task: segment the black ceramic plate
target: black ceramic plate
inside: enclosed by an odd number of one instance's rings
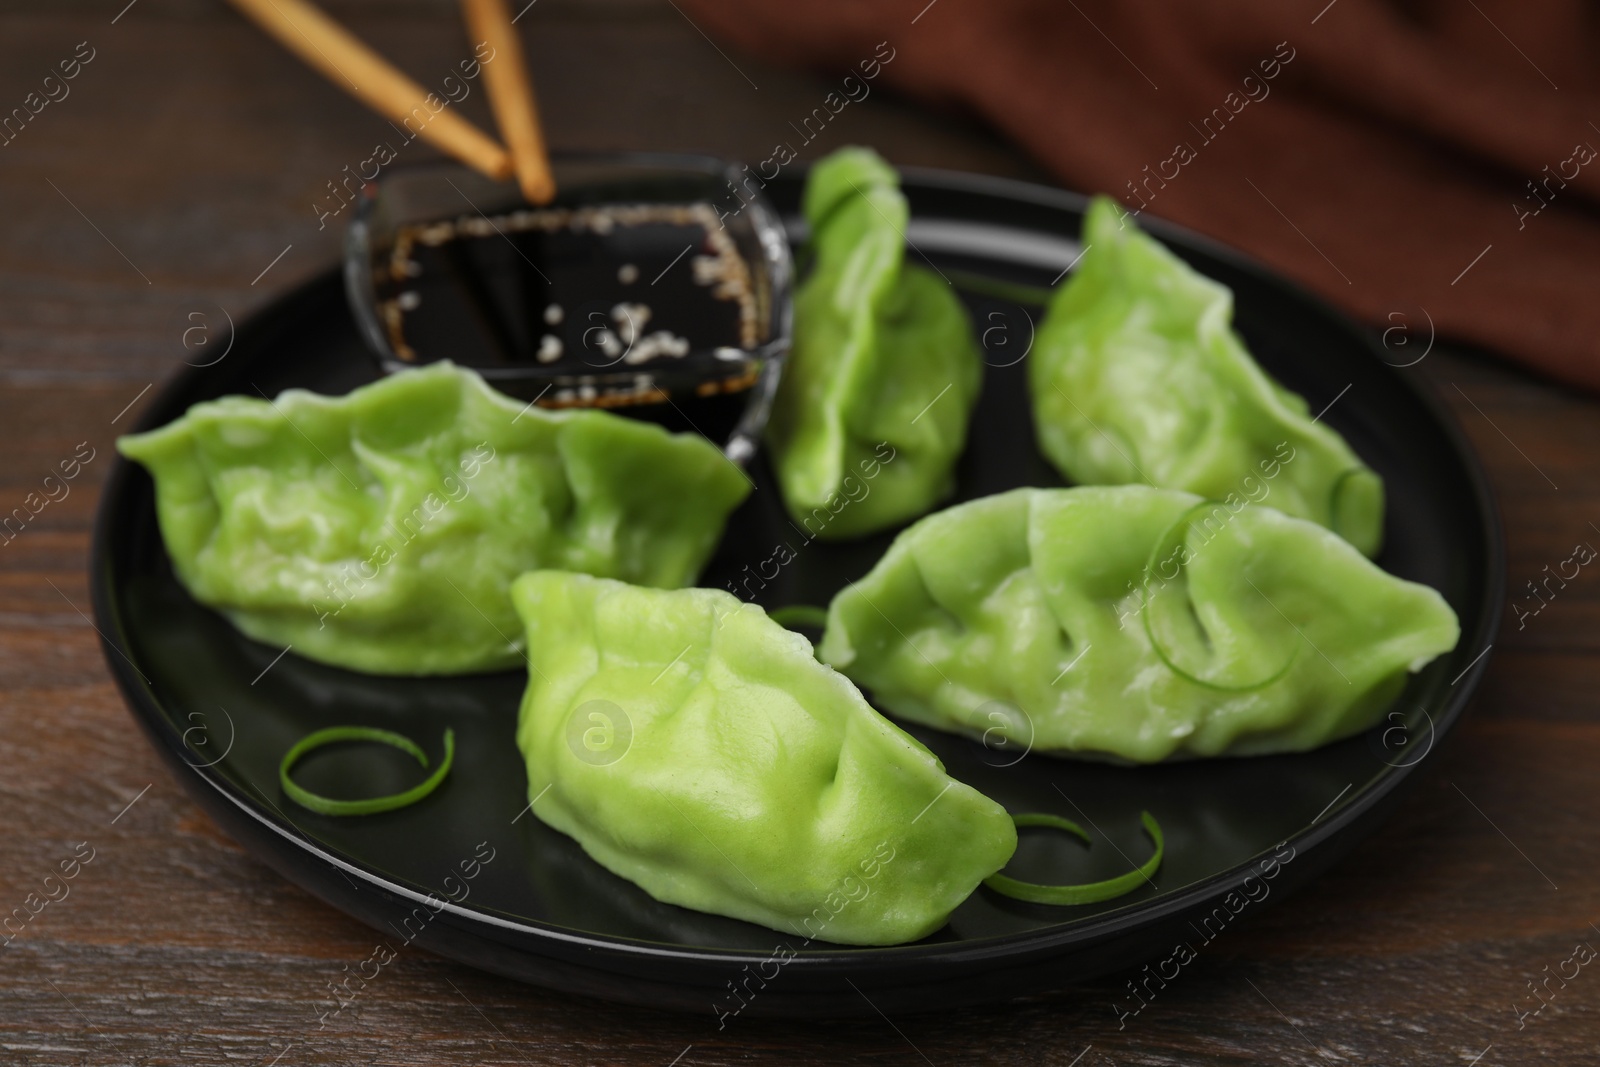
[[[377,929],[394,950],[407,942],[512,978],[618,1000],[716,1014],[839,1015],[920,1010],[1039,991],[1172,953],[1180,941],[1199,951],[1229,924],[1312,878],[1373,828],[1453,725],[1486,664],[1482,654],[1496,627],[1504,563],[1496,519],[1484,478],[1454,425],[1354,324],[1233,252],[1154,220],[1148,227],[1202,271],[1234,289],[1239,330],[1270,373],[1306,398],[1386,480],[1389,501],[1384,568],[1439,589],[1462,618],[1461,645],[1412,679],[1389,722],[1363,736],[1305,754],[1125,769],[999,749],[912,727],[953,774],[1015,810],[1055,812],[1093,826],[1096,844],[1086,851],[1055,835],[1025,835],[1012,872],[1039,882],[1079,882],[1113,876],[1148,854],[1137,813],[1149,808],[1166,828],[1167,858],[1152,885],[1111,903],[1066,909],[1020,904],[980,889],[927,941],[870,950],[808,945],[763,928],[657,903],[528,814],[525,772],[513,741],[522,672],[423,680],[372,677],[319,665],[244,638],[219,616],[193,602],[175,580],[157,530],[151,482],[141,470],[119,462],[104,491],[93,553],[92,594],[109,664],[136,717],[186,788],[234,837],[293,881]],[[1046,286],[1072,261],[1083,199],[1055,189],[921,170],[907,174],[913,253],[946,270]],[[143,429],[167,423],[196,401],[232,393],[273,395],[291,385],[337,395],[375,376],[332,271],[242,325],[225,359],[181,374],[147,410]],[[432,798],[399,812],[340,820],[313,815],[281,797],[278,760],[301,735],[334,722],[387,726],[436,747],[446,725],[458,737],[456,771]],[[1038,314],[994,298],[970,301],[990,366],[959,475],[959,498],[1060,481],[1035,450],[1022,361]],[[808,543],[782,514],[769,475],[757,461],[757,491],[735,516],[702,584],[723,586],[761,570],[782,544],[796,556],[757,595],[762,604],[821,603],[877,560],[891,535],[842,546]],[[314,755],[302,763],[305,784],[375,796],[416,779],[404,756],[349,749]],[[787,217],[797,210],[799,181],[785,178],[768,190]]]

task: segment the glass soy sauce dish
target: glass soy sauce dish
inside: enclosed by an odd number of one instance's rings
[[[551,160],[559,194],[549,206],[527,205],[512,183],[498,183],[460,165],[445,162],[399,167],[363,188],[345,245],[345,287],[362,336],[387,374],[445,358],[475,369],[497,390],[546,408],[600,408],[708,437],[741,465],[752,456],[768,416],[791,329],[791,259],[782,223],[765,199],[734,192],[743,176],[734,165],[703,156],[635,155],[557,155]]]

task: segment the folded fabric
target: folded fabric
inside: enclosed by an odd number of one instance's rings
[[[769,0],[684,0],[683,9],[706,33],[777,61],[860,73],[863,60],[878,82],[932,103],[970,107],[1037,157],[1069,188],[1115,195],[1129,208],[1175,220],[1259,257],[1387,334],[1396,364],[1417,358],[1434,334],[1486,346],[1565,381],[1600,388],[1600,304],[1592,299],[1594,263],[1600,262],[1600,87],[1592,60],[1600,46],[1600,24],[1578,0],[1545,3],[1340,0],[1289,5],[1253,0],[1197,5],[1164,0],[1124,6],[1105,0],[884,0],[870,5],[828,0],[800,5]],[[792,139],[801,163],[838,146],[825,133],[814,146]]]

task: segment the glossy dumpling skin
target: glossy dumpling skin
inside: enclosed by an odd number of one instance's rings
[[[1015,829],[1001,805],[948,776],[930,752],[871,708],[851,682],[816,660],[808,641],[771,621],[760,608],[713,589],[657,590],[548,570],[523,576],[513,585],[513,599],[526,624],[531,664],[516,737],[528,769],[532,811],[545,823],[575,838],[593,859],[661,901],[754,922],[802,938],[853,944],[890,944],[919,939],[939,928],[983,878],[1002,867],[1015,848]]]
[[[549,413],[495,393],[473,372],[443,362],[394,375],[335,399],[291,389],[274,401],[237,396],[201,403],[161,429],[120,439],[118,449],[154,475],[159,526],[177,575],[196,600],[223,611],[244,634],[319,661],[371,673],[419,675],[502,669],[523,662],[521,628],[506,591],[516,574],[553,565],[665,587],[691,583],[718,542],[727,514],[749,493],[746,477],[706,440],[600,412]]]
[[[1381,548],[1384,502],[1382,481],[1325,422],[1314,421],[1305,400],[1274,382],[1256,363],[1232,328],[1232,291],[1198,273],[1148,235],[1109,198],[1096,197],[1085,214],[1082,260],[1049,307],[1027,364],[1036,428],[1041,449],[1066,478],[1078,484],[1142,483],[1192,492],[1213,499],[1259,502],[1334,530],[1370,557]]]
[[[1038,751],[1150,762],[1178,758],[1302,751],[1360,732],[1377,722],[1412,672],[1455,646],[1460,634],[1455,614],[1436,591],[1386,574],[1331,531],[1262,506],[1229,507],[1174,490],[1123,486],[1018,490],[965,503],[924,519],[902,533],[874,570],[833,600],[819,656],[868,690],[877,705],[913,721]]]
[[[921,516],[953,490],[953,466],[965,446],[968,421],[980,389],[981,362],[966,313],[952,289],[937,274],[906,260],[905,234],[909,211],[895,171],[871,150],[847,147],[827,157],[811,169],[802,204],[811,230],[812,269],[795,297],[794,346],[786,363],[766,436],[785,503],[792,517],[812,537],[831,539],[861,536]]]

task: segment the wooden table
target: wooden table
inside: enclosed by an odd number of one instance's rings
[[[1549,981],[1543,1012],[1528,985],[1565,970],[1577,944],[1600,945],[1600,854],[1590,817],[1600,811],[1600,734],[1590,704],[1600,690],[1600,579],[1585,571],[1535,617],[1507,620],[1481,698],[1440,762],[1387,826],[1310,889],[1239,926],[1121,1031],[1111,1005],[1124,986],[1117,976],[1012,1006],[816,1025],[740,1020],[719,1034],[709,1017],[654,1014],[515,985],[420,953],[402,957],[357,1005],[312,1037],[324,985],[370,953],[374,933],[288,884],[236,847],[184,796],[139,735],[108,678],[88,611],[84,566],[98,486],[110,465],[113,439],[181,360],[189,312],[223,308],[235,319],[336,259],[343,218],[319,231],[313,202],[390,131],[215,3],[111,0],[63,15],[32,4],[0,18],[0,111],[20,103],[57,61],[93,50],[66,98],[48,105],[0,154],[0,420],[8,452],[0,473],[0,511],[20,505],[65,458],[94,451],[78,477],[0,551],[0,913],[21,904],[63,860],[94,850],[62,900],[49,904],[0,955],[0,1063],[501,1064],[963,1063],[1146,1064],[1238,1063],[1511,1064],[1594,1062],[1600,1027],[1600,970]],[[692,148],[756,160],[822,97],[824,81],[721,55],[672,7],[652,0],[544,1],[526,17],[553,144],[570,148]],[[1600,542],[1600,406],[1478,356],[1436,349],[1415,368],[1455,409],[1491,471],[1508,528],[1513,596],[1583,541]],[[871,142],[897,160],[1037,178],[1031,165],[960,117],[926,113],[880,93],[844,113],[817,148]],[[450,4],[368,2],[333,9],[426,83],[440,80],[467,48]],[[463,107],[487,126],[480,92]]]

